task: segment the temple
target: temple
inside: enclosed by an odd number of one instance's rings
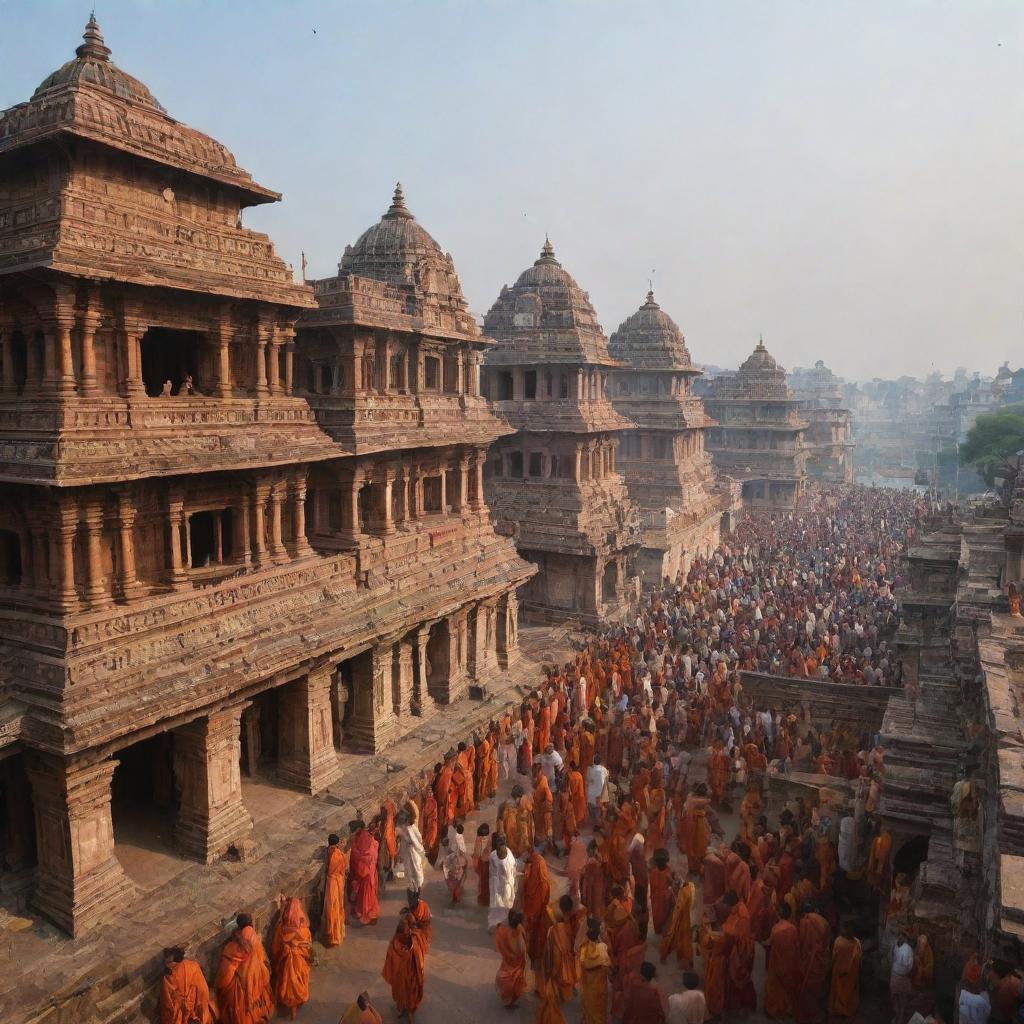
[[[854,471],[851,410],[845,407],[841,388],[842,382],[821,360],[817,360],[812,368],[796,368],[789,374],[789,383],[800,402],[799,413],[808,423],[804,439],[807,450],[807,474],[809,479],[830,482],[853,483]]]
[[[707,430],[706,443],[720,472],[741,480],[744,507],[771,510],[793,510],[804,495],[807,485],[805,434],[807,423],[799,411],[800,401],[787,385],[785,373],[761,341],[735,374],[722,375],[712,380],[704,405],[716,424]]]
[[[710,457],[705,450],[705,428],[711,423],[700,400],[691,393],[692,380],[702,372],[692,364],[682,331],[649,292],[643,305],[609,337],[609,353],[629,368],[613,371],[612,388],[614,406],[639,428],[620,433],[618,463],[631,497],[642,510],[643,524],[638,564],[645,587],[659,587],[665,579],[674,580],[679,572],[686,574],[694,556],[707,557],[719,544],[723,514],[723,491],[716,483]]]
[[[468,312],[451,261],[405,209],[400,190],[386,216],[345,253],[337,277],[300,286],[265,235],[241,227],[241,210],[280,198],[241,169],[223,145],[173,119],[140,82],[115,67],[94,18],[75,57],[43,82],[29,100],[0,114],[0,520],[0,782],[3,788],[4,884],[24,877],[34,908],[75,936],[118,909],[134,888],[115,852],[121,828],[145,829],[149,843],[206,863],[246,844],[253,828],[243,781],[258,774],[307,793],[321,792],[337,777],[342,752],[377,752],[516,657],[517,588],[535,572],[490,525],[482,484],[484,451],[506,428],[480,398],[478,367],[485,342]]]
[[[535,617],[563,617],[572,614],[589,623],[620,616],[635,585],[627,573],[627,561],[640,544],[640,514],[628,494],[616,461],[620,435],[634,426],[611,404],[610,373],[622,365],[610,356],[607,341],[588,296],[557,260],[547,240],[538,259],[510,287],[505,286],[484,320],[484,333],[497,342],[486,354],[484,392],[517,432],[498,441],[491,451],[485,475],[488,502],[504,528],[514,536],[521,555],[541,567],[539,574],[522,589],[523,608]]]

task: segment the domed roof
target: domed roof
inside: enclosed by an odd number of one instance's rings
[[[608,343],[588,295],[558,261],[550,241],[546,239],[538,259],[520,275],[512,287],[505,286],[485,318],[483,332],[500,343],[490,357],[493,362],[525,362],[615,364],[608,352]]]
[[[399,182],[395,187],[391,205],[379,221],[364,232],[354,244],[346,247],[339,264],[339,272],[373,279],[398,286],[412,285],[419,291],[447,296],[452,301],[464,307],[466,303],[450,255],[444,253],[436,241],[416,220],[405,204],[402,187]]]
[[[83,35],[83,43],[76,48],[76,57],[48,76],[33,93],[33,100],[40,98],[47,90],[84,83],[104,89],[132,103],[148,107],[165,114],[165,109],[152,95],[145,85],[123,71],[109,60],[111,52],[106,45],[94,15],[91,15]]]
[[[738,372],[740,376],[755,377],[773,376],[780,372],[784,377],[785,371],[779,367],[777,362],[764,345],[763,340],[759,340],[758,344],[752,353],[741,365]]]
[[[649,291],[643,305],[622,323],[609,339],[609,350],[613,358],[620,359],[638,368],[697,371],[693,366],[682,332],[676,323],[655,301],[653,291]]]

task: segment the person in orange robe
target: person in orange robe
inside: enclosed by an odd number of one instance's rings
[[[586,772],[593,763],[594,755],[596,747],[596,735],[592,728],[584,727],[579,733],[579,762],[580,771],[585,775]]]
[[[468,750],[465,743],[460,743],[458,754],[453,764],[452,790],[454,794],[453,819],[466,818],[473,810],[473,775],[468,763]]]
[[[734,892],[740,901],[744,903],[749,899],[751,884],[751,874],[749,865],[750,849],[744,842],[734,843],[734,848],[730,850],[725,859],[726,873],[726,889]]]
[[[489,906],[490,895],[489,890],[489,859],[490,853],[493,848],[490,833],[490,828],[487,823],[483,823],[478,826],[471,862],[478,877],[478,884],[477,903],[481,906]]]
[[[815,848],[815,857],[819,866],[819,891],[824,895],[831,891],[833,874],[837,865],[837,847],[827,836],[820,836],[817,841]]]
[[[660,945],[660,955],[661,963],[665,964],[674,951],[679,964],[687,969],[693,966],[694,955],[692,938],[693,934],[692,913],[695,895],[695,886],[687,880],[682,880],[678,884],[672,909],[671,918]]]
[[[398,843],[395,828],[395,822],[396,806],[392,800],[387,799],[381,804],[379,817],[380,823],[380,844],[379,855],[383,854],[382,858],[384,865],[386,879],[390,881],[398,850]]]
[[[667,816],[667,802],[665,789],[661,784],[661,770],[657,769],[654,775],[654,781],[648,790],[648,798],[647,815],[648,825],[645,837],[645,844],[647,849],[654,850],[664,847]]]
[[[792,913],[788,904],[781,903],[778,908],[780,918],[771,931],[768,942],[767,967],[763,1004],[765,1015],[772,1019],[783,1019],[791,1016],[793,1012],[793,998],[800,984],[801,973],[799,933],[791,918]]]
[[[580,996],[582,1024],[608,1024],[608,1008],[609,980],[612,964],[607,946],[601,939],[601,926],[599,921],[592,919],[588,922],[587,940],[582,943],[579,950],[580,982],[581,989]]]
[[[696,786],[693,792],[686,797],[683,815],[683,835],[679,837],[680,843],[687,858],[690,873],[701,874],[711,835],[710,827],[707,820],[707,810],[711,802],[707,795],[707,789],[702,782]]]
[[[841,935],[837,937],[833,946],[831,963],[832,969],[831,982],[828,999],[828,1011],[831,1016],[846,1019],[854,1017],[859,1009],[859,979],[862,950],[860,941],[856,938],[852,921],[846,921],[843,926]]]
[[[214,1018],[211,1006],[209,987],[198,963],[194,960],[186,959],[184,949],[179,946],[164,950],[164,973],[159,1000],[160,1024],[213,1024]]]
[[[453,791],[452,787],[453,773],[454,751],[449,750],[445,756],[443,764],[435,765],[436,777],[433,785],[433,789],[437,806],[439,827],[440,832],[444,833],[452,819],[453,799]]]
[[[533,806],[534,841],[540,847],[542,852],[547,851],[553,844],[553,813],[554,801],[547,778],[538,763],[533,770],[533,792],[532,796]]]
[[[546,700],[542,700],[537,718],[534,753],[538,754],[544,752],[551,741],[551,710]]]
[[[265,950],[248,914],[239,913],[236,918],[236,928],[223,947],[215,985],[217,1004],[222,1024],[266,1024],[274,1008],[273,995],[271,989],[271,974]]]
[[[655,933],[660,935],[668,920],[673,907],[673,882],[676,876],[669,865],[670,855],[664,848],[655,850],[648,874],[650,891],[651,918]]]
[[[474,778],[474,802],[478,807],[487,797],[487,777],[490,752],[490,742],[487,735],[481,736],[477,735],[475,739]]]
[[[580,826],[587,821],[587,808],[584,777],[578,769],[575,761],[570,761],[568,771],[566,775],[566,791],[572,802],[576,820]]]
[[[559,900],[557,913],[549,914],[551,921],[547,933],[542,959],[542,972],[546,983],[556,986],[560,1004],[571,999],[580,980],[578,959],[575,952],[576,918],[572,898],[564,894]]]
[[[348,864],[347,857],[341,847],[339,836],[333,833],[329,835],[325,859],[325,868],[321,928],[323,946],[332,947],[341,944],[345,936],[345,910],[344,897]]]
[[[440,844],[440,833],[437,801],[432,788],[428,786],[423,789],[421,800],[421,809],[420,826],[423,843],[427,858],[432,867],[436,865]]]
[[[638,976],[639,969],[645,958],[646,946],[639,934],[636,923],[630,915],[614,933],[614,937],[610,939],[610,952],[616,965],[613,977],[612,1010],[613,1015],[621,1018],[625,1004],[626,996],[632,983]]]
[[[511,798],[505,803],[502,815],[502,830],[509,848],[517,858],[522,857],[533,845],[532,801],[525,796],[521,786],[515,784],[511,791]]]
[[[423,898],[415,893],[410,893],[408,897],[408,906],[409,912],[408,917],[410,924],[418,928],[424,939],[424,952],[428,952],[432,941],[432,915],[428,905]]]
[[[730,778],[730,760],[720,739],[716,739],[707,764],[708,781],[713,801],[718,805],[722,802]]]
[[[871,844],[867,865],[867,878],[871,886],[877,890],[882,888],[889,871],[889,857],[892,845],[892,834],[885,829],[881,829]]]
[[[548,908],[551,895],[551,890],[546,861],[540,853],[532,851],[526,861],[523,879],[523,909],[529,954],[535,970],[543,953],[550,923]]]
[[[588,845],[587,850],[588,858],[582,872],[580,886],[581,900],[591,917],[603,919],[606,909],[606,882],[604,865],[599,856],[597,843],[592,840]]]
[[[274,994],[279,1008],[283,1007],[289,1010],[291,1019],[295,1020],[299,1008],[309,1000],[309,982],[312,951],[312,940],[308,918],[297,898],[290,898],[284,904],[271,940],[271,952],[274,963]]]
[[[408,1015],[409,1021],[413,1023],[415,1012],[424,998],[426,941],[421,931],[407,922],[406,915],[399,918],[395,933],[389,945],[381,977],[391,986],[392,996],[400,1016]]]
[[[351,1005],[341,1019],[339,1024],[383,1024],[383,1019],[372,1005],[368,992],[363,992],[358,996],[356,1001]]]
[[[564,849],[567,853],[573,844],[573,840],[579,835],[580,829],[572,797],[567,789],[563,789],[558,795],[557,799],[559,811],[560,829]]]
[[[812,1024],[820,1014],[820,1005],[829,968],[830,928],[826,920],[813,910],[813,904],[807,903],[803,908],[798,927],[801,979],[793,1001],[793,1015],[797,1024]]]
[[[755,950],[749,916],[745,903],[739,900],[735,892],[731,890],[723,898],[723,905],[729,909],[729,914],[722,927],[722,932],[728,943],[726,974],[726,1011],[742,1013],[756,1008],[756,995],[752,980]]]
[[[355,830],[350,849],[349,861],[350,865],[350,896],[356,918],[364,925],[375,924],[379,916],[378,888],[379,882],[377,867],[379,843],[361,821],[355,821],[352,826]]]
[[[636,818],[631,804],[624,798],[620,798],[620,803],[616,812],[614,818],[611,822],[606,849],[606,864],[609,876],[614,883],[624,883],[629,873],[629,845],[636,830]]]
[[[705,966],[704,983],[704,992],[708,1014],[712,1017],[719,1017],[725,1009],[728,940],[722,932],[713,929],[706,918],[701,930],[700,943]]]
[[[495,941],[497,950],[501,957],[501,962],[495,980],[496,988],[504,1006],[511,1009],[516,1007],[519,999],[527,990],[526,971],[528,950],[526,937],[523,926],[523,915],[515,910],[509,910],[507,923],[499,924],[495,931]]]

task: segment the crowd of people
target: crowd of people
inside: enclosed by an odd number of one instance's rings
[[[934,957],[928,935],[908,931],[909,880],[891,876],[892,837],[875,819],[886,770],[878,739],[843,724],[814,722],[806,704],[784,709],[758,704],[743,691],[743,670],[864,685],[900,685],[899,667],[891,652],[904,552],[926,509],[912,493],[838,486],[815,493],[798,512],[749,518],[716,552],[647,597],[632,621],[610,625],[590,638],[570,664],[548,667],[537,689],[424,772],[400,804],[387,799],[371,822],[350,821],[346,837],[329,836],[317,913],[323,946],[343,943],[348,912],[364,927],[379,922],[381,889],[396,878],[407,892],[381,970],[396,1009],[412,1022],[424,997],[434,918],[421,892],[429,870],[442,873],[451,903],[476,902],[498,953],[495,1004],[513,1008],[532,991],[538,1024],[564,1022],[563,1006],[578,997],[584,1024],[696,1024],[708,1019],[733,1020],[758,1007],[772,1020],[851,1020],[858,1014],[865,920],[876,934],[878,922],[863,907],[881,905],[881,924],[892,936],[890,991],[895,1024],[934,1017]],[[261,1024],[276,1006],[293,1014],[308,998],[312,940],[309,922],[298,899],[283,900],[268,956],[245,913],[225,946],[213,988],[224,1024]],[[207,1021],[203,972],[178,949],[167,951],[163,1024]],[[342,1018],[344,1024],[381,1022],[368,992],[361,992]],[[771,779],[798,776],[838,784],[791,787],[773,803]],[[490,805],[494,813],[467,837],[467,818]],[[964,992],[986,987],[965,969]],[[760,955],[764,983],[755,987],[755,962]]]

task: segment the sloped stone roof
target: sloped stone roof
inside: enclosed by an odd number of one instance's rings
[[[621,324],[609,339],[609,352],[613,357],[629,364],[635,368],[700,372],[693,366],[683,333],[675,322],[657,303],[652,292],[648,292],[644,304]]]

